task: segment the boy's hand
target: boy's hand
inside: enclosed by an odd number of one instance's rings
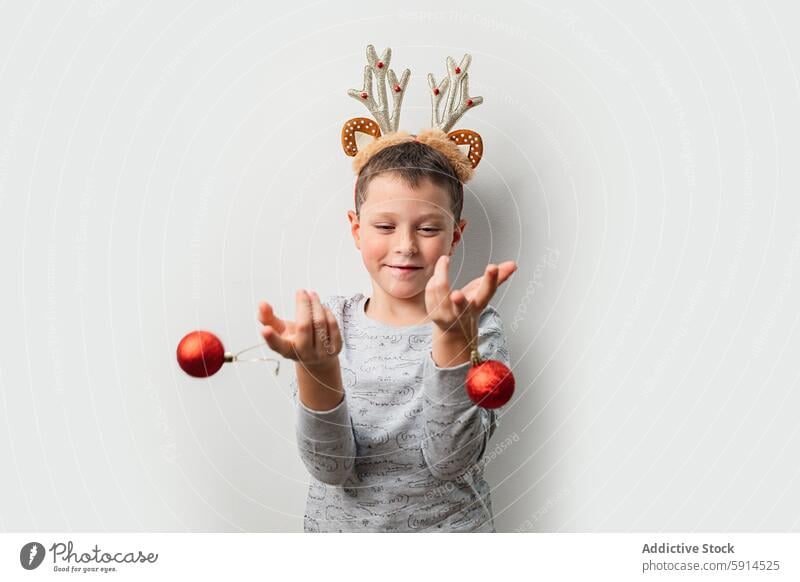
[[[264,301],[259,304],[259,320],[264,326],[261,332],[266,342],[271,349],[286,358],[300,362],[309,368],[324,367],[335,363],[342,348],[342,340],[336,319],[330,310],[322,305],[316,293],[299,290],[296,294],[296,321],[283,320],[275,315],[271,306]]]
[[[443,254],[436,263],[434,274],[426,285],[425,296],[426,308],[431,319],[442,331],[463,334],[465,330],[469,331],[473,321],[477,322],[478,318],[493,296],[499,285],[509,278],[517,268],[515,261],[506,261],[498,265],[489,264],[482,276],[476,278],[459,290],[451,290],[448,275],[449,257]]]

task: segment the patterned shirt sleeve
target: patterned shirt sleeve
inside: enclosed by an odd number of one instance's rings
[[[290,384],[296,416],[295,429],[297,446],[302,461],[310,474],[320,482],[332,485],[340,485],[351,475],[356,451],[354,432],[346,398],[330,411],[316,411],[308,408],[299,400],[296,370]],[[340,316],[328,301],[321,302],[334,313],[341,329],[342,322]]]
[[[496,411],[503,409],[487,409],[479,407],[470,400],[465,389],[466,373],[472,365],[469,361],[451,368],[438,368],[429,351],[425,360],[423,383],[423,404],[422,411],[425,434],[423,445],[423,456],[432,474],[439,479],[452,480],[473,469],[482,456],[491,437],[499,424]],[[500,361],[510,368],[510,360],[501,318],[493,306],[486,306],[479,319],[478,332],[478,350],[483,360],[493,359]]]

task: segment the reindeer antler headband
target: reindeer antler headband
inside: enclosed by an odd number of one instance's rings
[[[343,125],[341,135],[342,146],[346,154],[354,157],[353,168],[356,175],[372,156],[383,149],[403,142],[416,140],[432,147],[446,156],[451,163],[459,180],[464,183],[471,178],[483,155],[483,145],[481,137],[477,132],[467,129],[449,131],[467,110],[483,103],[483,97],[469,97],[467,70],[472,58],[466,53],[458,66],[451,57],[447,57],[447,76],[437,85],[432,74],[428,74],[432,105],[431,128],[422,129],[417,136],[398,129],[401,105],[410,74],[409,68],[404,71],[399,81],[390,66],[391,48],[386,48],[379,59],[373,45],[368,45],[366,50],[368,63],[364,69],[364,86],[362,90],[349,89],[347,94],[364,103],[375,120],[363,117],[350,119]],[[389,89],[393,99],[393,108],[390,114],[387,96],[387,73]],[[373,75],[378,86],[373,91]],[[439,104],[444,97],[444,108]]]

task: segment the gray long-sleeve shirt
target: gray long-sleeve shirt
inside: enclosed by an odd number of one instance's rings
[[[336,316],[344,344],[339,356],[345,397],[333,410],[319,412],[309,409],[298,399],[296,373],[291,383],[296,414],[296,438],[301,459],[311,475],[304,519],[305,532],[495,532],[489,487],[483,477],[483,453],[498,424],[497,411],[477,407],[467,396],[464,385],[470,362],[451,368],[438,368],[431,357],[433,322],[401,328],[390,326],[368,317],[365,312],[366,297],[360,293],[350,297],[335,295],[321,301]],[[502,324],[497,311],[490,304],[480,316],[478,327],[480,357],[498,360],[511,367]]]

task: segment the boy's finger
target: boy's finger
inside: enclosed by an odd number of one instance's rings
[[[316,347],[323,347],[326,341],[330,341],[329,336],[327,318],[325,314],[318,295],[316,292],[312,291],[309,293],[311,300],[312,323],[314,331],[314,341]]]
[[[268,325],[268,321],[273,315],[271,306],[265,302],[259,302],[258,307],[258,312],[257,317],[258,321],[264,325]]]
[[[296,297],[296,335],[295,348],[302,353],[306,353],[313,348],[313,332],[310,299],[304,290],[297,290]]]
[[[261,333],[269,347],[274,351],[283,356],[288,358],[292,358],[292,351],[290,342],[284,338],[271,326],[268,325],[263,328]]]
[[[258,319],[260,323],[273,327],[278,333],[282,334],[285,329],[285,323],[283,320],[276,316],[272,307],[268,302],[259,302],[259,312]]]
[[[508,279],[516,270],[517,268],[515,261],[507,261],[502,263],[498,267],[499,271],[498,280],[498,286]]]
[[[448,279],[448,265],[449,259],[445,254],[439,257],[435,266],[434,274],[431,279],[429,289],[433,297],[434,303],[438,308],[447,308],[451,307],[451,302],[449,296],[450,289]]]
[[[440,283],[449,291],[450,287],[449,280],[449,256],[443,255],[443,260],[441,261],[440,272]]]
[[[456,309],[459,314],[463,313],[466,310],[467,304],[466,298],[463,292],[459,290],[451,292],[450,297]]]
[[[325,308],[325,312],[328,323],[328,327],[331,338],[331,349],[335,351],[337,349],[342,345],[342,340],[337,320],[329,308]]]
[[[496,290],[498,284],[497,281],[499,273],[497,266],[493,264],[489,264],[486,269],[478,290],[476,293],[475,303],[477,308],[481,309],[485,308],[491,298]]]

